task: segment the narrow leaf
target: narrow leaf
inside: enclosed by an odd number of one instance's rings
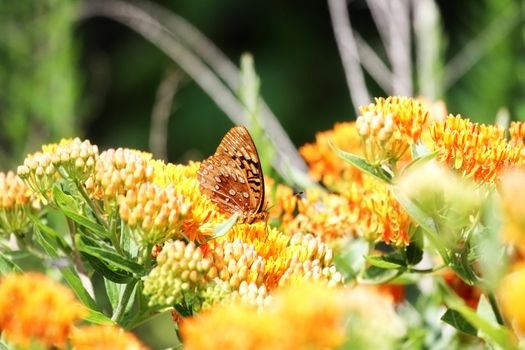
[[[208,238],[207,241],[210,241],[226,235],[235,224],[237,222],[239,215],[238,213],[234,213],[232,216],[225,221],[217,225],[213,228],[214,234],[214,235]]]
[[[371,175],[379,179],[380,180],[390,184],[392,181],[392,176],[386,171],[379,166],[375,166],[369,163],[363,158],[357,156],[339,149],[330,141],[329,144],[333,151],[342,159],[346,161],[356,167],[362,171]]]
[[[102,313],[91,309],[88,309],[88,314],[86,318],[85,316],[85,320],[91,323],[97,324],[100,325],[114,325],[115,323],[108,317]]]
[[[405,267],[401,264],[391,261],[390,261],[386,258],[382,256],[365,256],[365,258],[371,265],[384,269],[397,269]]]
[[[7,255],[4,255],[1,251],[0,254],[0,274],[5,274],[13,272],[20,272],[22,271],[19,266],[14,263]]]
[[[84,236],[76,235],[75,239],[77,247],[80,251],[86,254],[104,261],[108,265],[131,273],[134,275],[141,277],[145,275],[145,270],[143,266],[138,264],[133,261],[127,259],[116,252],[100,246],[94,245],[92,241],[88,242],[88,238]]]
[[[477,336],[477,329],[471,324],[457,311],[450,309],[449,308],[441,318],[441,320],[447,323],[458,330],[462,332],[473,336]]]
[[[95,234],[101,237],[109,237],[110,235],[108,231],[104,227],[98,223],[78,213],[77,205],[72,196],[68,195],[61,190],[56,184],[53,188],[53,194],[56,204],[65,215],[80,225],[86,228]]]

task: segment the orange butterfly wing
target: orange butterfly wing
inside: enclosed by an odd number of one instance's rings
[[[264,210],[265,205],[264,198],[264,178],[257,151],[253,141],[247,129],[243,126],[235,126],[223,138],[214,155],[203,161],[197,173],[200,184],[201,191],[206,195],[221,209],[228,212],[240,214],[240,222],[252,222],[266,219],[267,214]]]

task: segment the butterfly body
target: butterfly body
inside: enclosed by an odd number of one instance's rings
[[[265,210],[264,191],[264,178],[257,151],[253,141],[247,129],[243,126],[236,126],[225,135],[218,147],[214,155],[202,162],[197,174],[201,191],[207,196],[222,210],[232,214],[239,213],[239,223],[252,223],[258,221],[266,221],[268,214]]]

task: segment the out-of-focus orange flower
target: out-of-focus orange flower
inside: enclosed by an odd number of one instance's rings
[[[329,187],[342,180],[346,182],[359,182],[362,175],[360,171],[348,163],[339,158],[330,146],[330,141],[335,146],[344,151],[355,154],[362,154],[361,147],[361,138],[359,135],[354,122],[335,123],[333,130],[317,133],[315,143],[310,144],[306,144],[299,149],[299,151],[309,165],[309,174],[317,180],[322,182]]]
[[[512,271],[502,279],[498,291],[499,298],[504,315],[509,319],[520,334],[525,334],[525,300],[523,297],[523,292],[525,289],[525,266],[523,263],[515,266]]]
[[[141,343],[135,335],[120,328],[113,326],[83,326],[85,327],[74,328],[71,335],[71,344],[74,350],[144,350],[149,349]]]
[[[419,142],[425,125],[427,121],[429,113],[425,105],[419,101],[410,98],[393,96],[386,98],[376,98],[375,103],[360,107],[361,114],[356,121],[356,125],[359,134],[363,139],[364,156],[370,163],[377,164],[384,162],[396,162],[403,157],[411,144],[415,144]]]
[[[64,348],[74,322],[80,320],[85,314],[85,310],[81,304],[77,302],[72,292],[65,287],[49,279],[44,275],[36,273],[27,273],[23,274],[11,274],[3,276],[0,281],[0,331],[7,342],[22,347],[28,347],[31,343],[35,342],[48,348],[55,347]]]
[[[525,254],[525,191],[522,190],[525,188],[525,169],[514,169],[507,172],[503,175],[498,187],[501,196],[504,221],[501,230],[501,236],[506,243],[515,244],[522,254]]]
[[[431,124],[431,135],[434,143],[433,148],[439,151],[437,159],[469,178],[487,183],[494,183],[499,177],[502,172],[512,166],[521,165],[523,161],[522,152],[523,146],[517,142],[507,142],[504,136],[505,130],[502,126],[473,123],[468,119],[457,116],[449,115],[445,121],[439,121]],[[514,126],[513,134],[519,133]]]
[[[190,349],[215,349],[219,348],[230,349],[332,349],[342,344],[345,339],[345,315],[348,309],[345,294],[342,290],[312,283],[301,283],[292,285],[276,294],[268,308],[258,312],[245,304],[234,304],[227,307],[220,306],[198,315],[184,322],[181,327],[185,348]],[[204,334],[213,334],[213,337],[202,336]]]

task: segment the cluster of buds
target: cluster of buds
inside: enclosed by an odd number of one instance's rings
[[[80,183],[82,183],[93,174],[97,161],[98,155],[98,147],[91,144],[89,140],[82,141],[78,138],[73,139],[63,139],[57,144],[42,145],[42,151],[27,156],[23,164],[18,167],[17,172],[19,176],[31,189],[34,192],[40,196],[44,203],[48,201],[51,195],[50,191],[53,185],[60,177]]]
[[[330,286],[340,285],[343,281],[343,278],[334,265],[328,266],[322,266],[319,260],[313,260],[299,261],[295,255],[291,261],[288,269],[283,274],[279,281],[279,286],[282,286],[297,282],[304,281],[326,282]]]
[[[118,196],[126,193],[128,189],[133,189],[143,183],[152,181],[154,173],[153,166],[148,163],[150,155],[134,150],[122,148],[115,149],[110,149],[102,152],[96,165],[94,176],[88,179],[85,186],[94,198],[108,201],[112,201],[116,200]]]
[[[360,136],[363,138],[364,155],[368,161],[374,164],[379,164],[383,162],[389,162],[394,163],[401,159],[410,145],[419,142],[424,126],[427,121],[429,113],[424,107],[422,103],[406,97],[389,97],[387,98],[376,98],[374,104],[360,107],[361,114],[356,121],[356,127]]]
[[[163,188],[151,183],[143,183],[135,189],[129,189],[126,194],[119,197],[119,213],[121,218],[136,234],[136,239],[139,243],[148,244],[154,244],[161,243],[169,239],[177,237],[180,233],[182,220],[187,214],[192,205],[185,203],[183,198],[177,194],[173,185]]]
[[[254,283],[258,286],[263,285],[265,266],[264,259],[258,255],[253,244],[249,244],[237,239],[232,242],[224,242],[218,245],[211,251],[207,253],[207,257],[213,262],[213,266],[210,272],[210,277],[217,277],[222,280],[228,282],[229,286],[234,290],[238,290],[242,282]]]
[[[6,173],[0,172],[0,233],[9,234],[9,233],[22,234],[25,232],[29,223],[29,219],[27,215],[27,210],[33,210],[33,204],[36,204],[35,199],[29,189],[15,173],[11,172]]]
[[[232,293],[232,299],[240,302],[246,305],[251,305],[255,306],[258,310],[262,310],[270,305],[271,301],[271,297],[265,285],[258,286],[256,283],[250,283],[243,281],[240,285],[238,289]]]
[[[294,258],[298,259],[298,261],[319,260],[322,266],[330,266],[333,262],[333,252],[326,243],[322,242],[321,238],[309,233],[306,234],[302,233],[295,233],[290,240],[289,248],[289,254],[292,254]]]
[[[193,242],[188,243],[178,240],[166,242],[162,250],[157,258],[157,265],[150,273],[145,280],[144,287],[144,293],[150,297],[150,304],[157,305],[172,306],[183,302],[185,295],[197,295],[202,293],[207,287],[212,271],[212,263]]]
[[[44,152],[50,155],[53,164],[63,177],[69,179],[76,181],[80,183],[85,181],[88,177],[92,176],[98,157],[98,148],[96,145],[92,145],[89,140],[82,141],[78,138],[71,139],[63,139],[59,144],[45,145],[42,147]]]
[[[464,176],[487,183],[492,183],[497,180],[502,171],[514,165],[519,165],[523,163],[522,151],[523,147],[519,142],[509,142],[504,138],[505,130],[502,126],[473,123],[468,119],[450,115],[444,121],[433,123],[430,130],[434,144],[434,148],[440,150],[437,159],[445,164],[449,165]],[[519,137],[519,127],[514,126],[513,131],[515,137]]]
[[[32,191],[39,196],[44,203],[48,202],[51,195],[51,191],[52,187],[58,178],[58,172],[53,164],[51,155],[47,153],[38,152],[28,155],[25,159],[23,165],[20,165],[17,170],[17,174]]]

